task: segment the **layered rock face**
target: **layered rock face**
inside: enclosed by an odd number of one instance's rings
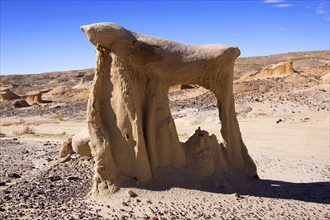
[[[97,67],[89,100],[87,112],[92,154],[95,161],[95,173],[92,193],[96,196],[106,195],[112,192],[114,187],[119,187],[130,181],[142,184],[149,183],[156,179],[158,175],[169,168],[177,171],[193,169],[194,180],[222,173],[234,173],[238,175],[256,176],[256,166],[250,157],[242,140],[235,111],[233,93],[233,70],[235,59],[240,55],[239,48],[221,45],[189,45],[131,32],[113,23],[98,23],[81,27],[91,42],[96,48],[96,57]],[[221,132],[224,142],[219,144],[214,135],[209,136],[207,132],[199,130],[185,143],[180,143],[172,116],[169,108],[168,91],[169,87],[177,84],[191,84],[203,86],[215,94],[219,111],[219,117],[221,121]]]

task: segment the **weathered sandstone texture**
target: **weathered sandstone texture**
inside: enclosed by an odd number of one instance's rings
[[[92,154],[95,161],[95,171],[93,188],[92,192],[94,196],[106,195],[129,181],[141,184],[153,182],[164,170],[190,170],[195,179],[226,173],[242,176],[257,176],[256,167],[249,155],[243,142],[235,112],[233,93],[233,69],[235,60],[240,54],[239,48],[221,45],[189,45],[149,36],[129,31],[120,26],[113,23],[98,23],[81,27],[91,42],[96,48],[96,57],[97,67],[89,100],[87,112]],[[219,117],[221,121],[221,132],[224,142],[219,144],[215,136],[199,129],[186,143],[180,143],[172,116],[169,108],[168,91],[169,87],[177,84],[190,84],[203,86],[215,94],[219,111]],[[168,175],[173,179],[174,175]]]

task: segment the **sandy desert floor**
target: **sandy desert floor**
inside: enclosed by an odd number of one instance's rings
[[[330,219],[330,166],[329,162],[330,132],[329,122],[330,103],[330,92],[329,81],[322,80],[314,75],[305,76],[303,81],[288,80],[288,76],[234,84],[242,90],[235,92],[236,110],[243,138],[251,156],[256,163],[260,180],[237,182],[233,184],[221,181],[210,190],[174,186],[159,190],[150,190],[138,188],[122,188],[108,199],[94,201],[89,196],[93,173],[93,159],[72,154],[70,162],[60,163],[58,159],[58,150],[64,140],[87,127],[85,119],[86,97],[73,102],[60,100],[54,102],[26,108],[14,109],[6,102],[1,102],[0,199],[0,219]],[[216,103],[212,94],[203,88],[199,87],[190,89],[180,90],[174,87],[169,93],[172,114],[175,121],[180,140],[185,142],[198,127],[216,135],[221,142],[220,130],[221,126],[216,108]],[[138,196],[132,198],[128,194],[130,189]],[[262,84],[268,90],[260,90]]]

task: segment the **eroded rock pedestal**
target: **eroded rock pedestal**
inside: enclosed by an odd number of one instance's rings
[[[240,55],[239,48],[221,45],[189,45],[131,32],[113,23],[98,23],[81,27],[91,42],[96,48],[96,72],[89,100],[87,113],[92,152],[95,162],[95,174],[92,194],[96,196],[105,195],[111,192],[114,186],[121,186],[130,181],[142,184],[151,182],[157,178],[162,171],[169,168],[182,171],[194,169],[194,179],[200,179],[221,173],[234,173],[238,175],[256,176],[256,166],[250,157],[242,140],[235,112],[233,93],[233,70],[235,59]],[[180,143],[172,116],[169,108],[168,91],[169,87],[178,84],[196,84],[204,87],[215,93],[219,110],[219,117],[222,123],[221,132],[225,143],[219,144],[215,136],[209,136],[207,132],[199,130],[184,144]]]

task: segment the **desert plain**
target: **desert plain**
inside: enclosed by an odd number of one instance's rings
[[[177,185],[159,189],[121,188],[108,199],[94,201],[90,196],[93,173],[93,159],[73,154],[68,161],[59,160],[59,149],[63,142],[87,127],[86,118],[87,101],[93,80],[94,69],[89,69],[26,75],[2,75],[0,113],[1,117],[0,158],[0,219],[330,219],[330,152],[330,50],[281,54],[259,57],[238,58],[235,63],[234,84],[235,107],[243,139],[251,156],[257,165],[259,180],[248,182],[220,182],[209,190]],[[172,114],[181,143],[185,142],[199,127],[220,138],[220,122],[215,97],[210,91],[196,85],[177,85],[170,89],[168,95]],[[35,102],[29,100],[24,108],[16,101],[32,95],[37,93],[39,99]],[[11,95],[9,91],[14,92],[18,97]]]

